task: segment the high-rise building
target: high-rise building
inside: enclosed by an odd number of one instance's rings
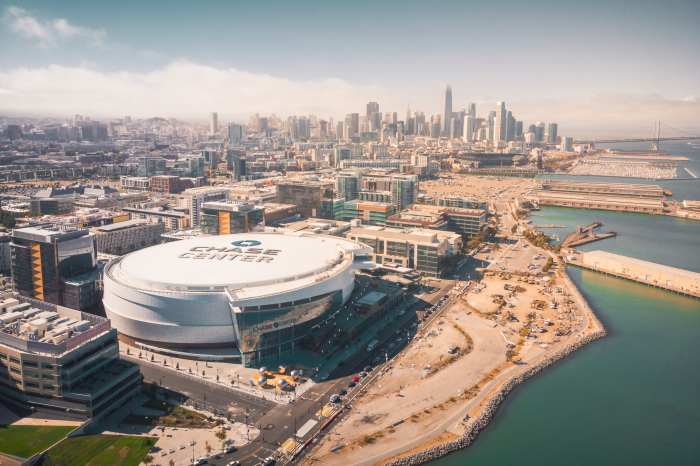
[[[218,164],[218,152],[215,150],[202,150],[201,153],[204,163],[204,168],[209,169],[216,169]]]
[[[227,165],[231,165],[230,166],[229,170],[234,170],[234,180],[238,181],[242,181],[246,179],[247,174],[246,159],[246,153],[243,151],[231,149],[227,149]]]
[[[344,123],[343,121],[339,121],[336,126],[336,139],[342,139],[345,137],[344,130]]]
[[[473,142],[475,127],[475,123],[476,121],[475,117],[471,115],[467,115],[465,118],[463,133],[463,140],[466,142]]]
[[[507,117],[505,106],[505,102],[497,102],[497,107],[496,114],[494,120],[494,127],[493,140],[495,144],[501,141],[506,141]]]
[[[235,145],[239,144],[242,140],[243,136],[242,126],[236,123],[232,123],[228,125],[228,137],[230,145]]]
[[[411,135],[415,134],[415,119],[412,117],[407,117],[406,122],[405,120],[404,133],[406,135]]]
[[[350,125],[353,129],[353,135],[359,131],[359,114],[357,113],[353,113],[346,115],[351,118],[350,119]]]
[[[210,115],[210,134],[213,135],[217,133],[218,131],[218,114],[215,112],[211,112]]]
[[[392,202],[397,212],[400,211],[417,202],[419,187],[418,176],[414,175],[398,175],[391,178],[391,192]]]
[[[381,114],[377,111],[378,112],[373,112],[370,116],[370,131],[378,131],[381,127]]]
[[[452,110],[452,90],[450,84],[446,84],[444,94],[442,105],[441,122],[441,130],[440,134],[445,137],[449,137],[451,135],[449,133],[451,128]]]
[[[283,180],[277,184],[277,203],[284,204],[292,204],[298,206],[298,213],[305,217],[309,217],[320,218],[330,220],[334,220],[333,199],[334,184],[332,182],[301,180]]]
[[[138,165],[138,177],[149,177],[159,175],[166,175],[166,168],[165,159],[161,157],[137,157]]]
[[[99,277],[101,269],[96,260],[96,248],[94,235],[86,228],[78,228],[47,226],[16,228],[12,231],[11,253],[12,260],[11,265],[14,291],[27,297],[77,310],[82,310],[96,303],[99,297],[96,291],[95,280]]]
[[[516,134],[515,136],[516,130],[516,119],[512,116],[512,112],[508,110],[507,114],[506,133],[506,141],[510,142],[515,140]]]
[[[467,107],[467,111],[468,115],[473,117],[476,118],[476,116],[475,103],[469,102]]]
[[[377,114],[379,111],[379,106],[377,102],[369,102],[366,107],[366,115],[369,116],[376,112]]]
[[[306,138],[306,139],[310,138],[310,127],[309,120],[305,117],[301,117],[297,119],[298,131],[298,137],[301,138]]]
[[[130,124],[131,122],[131,117],[129,116],[125,116],[124,119],[124,124]]]
[[[361,188],[362,173],[358,172],[342,172],[338,174],[336,183],[337,189],[337,198],[342,199],[346,201],[350,201],[358,199],[358,192]]]
[[[211,235],[224,235],[240,233],[247,233],[253,230],[257,226],[264,226],[265,220],[264,214],[265,208],[250,202],[226,201],[214,201],[202,203],[202,212],[200,220],[200,226],[203,233]]]
[[[196,178],[204,176],[205,162],[204,157],[191,157],[189,160],[189,169],[191,176]]]
[[[562,137],[561,140],[561,149],[559,149],[563,152],[573,152],[573,138],[569,137]]]
[[[558,127],[557,123],[551,123],[549,124],[548,133],[548,142],[556,142],[557,138],[557,133]]]
[[[519,137],[523,135],[523,122],[521,121],[516,121],[516,137]]]
[[[219,188],[206,186],[195,188],[187,189],[180,193],[178,200],[180,207],[188,208],[189,214],[189,226],[198,226],[201,218],[202,205],[206,202],[220,201],[229,199],[229,190],[225,188]]]
[[[544,137],[545,123],[543,122],[537,122],[535,126],[535,132],[537,139],[538,142],[542,142],[544,141]]]

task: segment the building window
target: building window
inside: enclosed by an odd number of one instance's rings
[[[26,382],[25,384],[25,388],[32,388],[39,389],[40,387],[38,383],[32,382]]]
[[[29,371],[25,371],[25,376],[31,378],[37,379],[39,378],[39,374],[35,372]]]
[[[6,362],[7,358],[7,355],[3,353],[0,353],[0,360],[5,360]]]
[[[16,384],[21,385],[22,385],[22,381],[19,379],[12,377],[12,379]]]
[[[45,370],[53,370],[53,365],[45,363],[42,363],[41,366],[42,369]]]
[[[10,372],[11,372],[15,374],[20,375],[22,374],[20,370],[13,367],[10,368]]]
[[[42,379],[45,380],[54,381],[55,379],[54,375],[46,374],[42,374]]]
[[[43,385],[43,389],[46,390],[54,390],[54,386],[51,384],[44,383]]]
[[[36,361],[32,361],[24,360],[23,363],[24,366],[32,367],[34,368],[38,368],[39,366],[37,362]]]
[[[20,364],[20,360],[14,357],[10,357],[10,361],[11,363],[19,365]]]

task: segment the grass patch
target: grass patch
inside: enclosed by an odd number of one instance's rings
[[[19,425],[17,426],[4,426],[0,428],[0,452],[23,458],[29,458],[38,452],[42,451],[63,438],[70,432],[76,428],[75,426],[31,426]]]
[[[205,415],[193,411],[156,400],[148,400],[142,407],[161,411],[162,415],[152,415],[148,416],[131,414],[122,420],[120,424],[154,425],[178,427],[213,428],[215,424],[207,421]]]
[[[83,466],[89,464],[93,466],[138,466],[156,442],[157,438],[149,438],[130,436],[118,436],[97,435],[93,436],[83,436],[68,439],[49,451],[37,466]]]

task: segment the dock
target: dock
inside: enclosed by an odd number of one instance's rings
[[[649,286],[700,299],[700,273],[684,270],[601,251],[583,252],[583,261],[575,263],[568,262],[568,264],[632,281]]]
[[[567,226],[565,225],[537,225],[537,228],[567,228]]]
[[[689,174],[695,179],[697,179],[697,176],[692,173],[689,169],[684,167],[684,170]]]
[[[601,222],[597,221],[590,225],[585,227],[579,226],[575,232],[567,236],[561,244],[562,247],[573,247],[611,237],[616,236],[616,232],[611,232],[599,234],[595,234],[593,230],[601,226]]]

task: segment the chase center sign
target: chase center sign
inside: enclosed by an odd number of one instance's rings
[[[254,247],[262,244],[258,241],[254,240],[243,240],[231,243],[232,247],[221,247],[201,246],[193,247],[188,252],[178,255],[180,259],[211,260],[237,260],[241,262],[258,262],[271,263],[282,250],[276,249],[269,249]]]

